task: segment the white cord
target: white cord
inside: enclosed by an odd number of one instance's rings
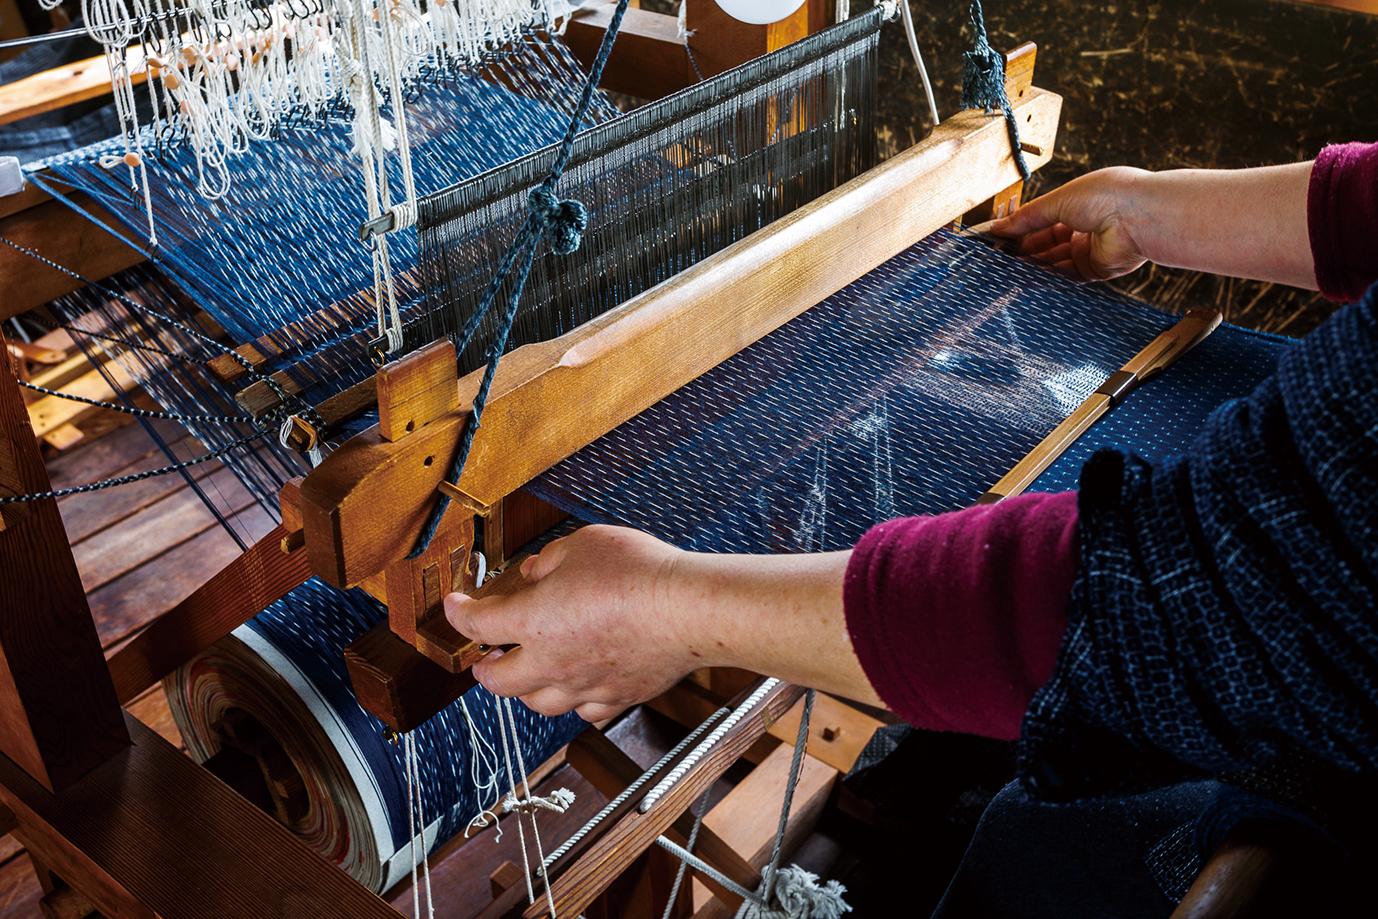
[[[510,698],[503,697],[499,700],[506,711],[508,727],[511,732],[518,767],[527,805],[532,802],[528,773],[524,763],[520,741],[516,731],[516,722]],[[543,851],[535,810],[527,806],[530,816],[540,874],[544,882],[545,894],[551,919],[556,919],[556,910],[548,874],[544,869],[545,855]],[[568,800],[564,805],[566,809],[573,800],[573,795],[565,790]],[[519,810],[517,817],[520,827],[522,814]]]
[[[777,688],[782,681],[769,677],[734,710],[654,787],[647,794],[639,804],[638,811],[643,814],[648,812],[689,772],[721,741],[723,737]]]
[[[408,733],[403,739],[404,766],[407,784],[409,818],[413,916],[420,919],[420,893],[418,881],[418,862],[424,867],[424,899],[427,919],[434,919],[435,914],[429,869],[429,858],[425,840],[426,822],[419,772],[419,760],[414,733]]]
[[[931,83],[918,43],[910,7],[909,0],[899,0],[901,16],[909,47],[917,68],[922,83],[932,122],[935,127],[940,123],[940,119]]]

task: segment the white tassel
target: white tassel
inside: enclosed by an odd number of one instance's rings
[[[852,911],[843,898],[846,888],[835,880],[830,880],[820,887],[818,876],[796,866],[788,866],[778,871],[773,887],[772,902],[764,907],[752,900],[745,901],[737,919],[840,919],[843,915]]]

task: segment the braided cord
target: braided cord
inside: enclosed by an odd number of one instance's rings
[[[253,422],[248,416],[229,416],[202,414],[183,414],[142,408],[90,398],[70,393],[66,393],[20,379],[15,380],[20,386],[45,395],[119,412],[142,418],[168,420],[184,424],[200,422],[218,424],[235,424]]]
[[[969,16],[973,33],[972,48],[964,53],[962,104],[963,108],[980,108],[987,112],[998,110],[1002,112],[1007,126],[1012,152],[1022,180],[1028,181],[1032,175],[1022,151],[1018,123],[1006,92],[1004,57],[990,46],[981,0],[970,0]]]
[[[324,422],[310,405],[298,396],[289,393],[273,378],[260,372],[256,366],[237,351],[190,325],[168,314],[140,303],[123,293],[100,284],[26,246],[21,245],[1,235],[0,243],[116,300],[130,310],[157,320],[177,329],[214,351],[228,356],[239,365],[253,381],[264,383],[280,401],[284,413],[289,404],[296,403],[303,418],[321,430],[325,427]]]
[[[261,381],[281,400],[283,413],[291,402],[299,403],[303,417],[309,421],[324,426],[312,407],[298,397],[288,393],[272,378],[263,374],[241,354],[189,324],[161,311],[149,307],[118,291],[96,282],[32,249],[0,235],[0,243],[100,292],[134,312],[151,318],[177,329],[215,352],[228,355],[243,368],[252,380]],[[103,490],[185,470],[223,456],[264,436],[266,430],[259,430],[197,457],[141,472],[44,492],[0,496],[0,506],[57,498]],[[141,418],[159,418],[181,423],[204,422],[219,424],[256,423],[254,419],[237,417],[171,413],[115,404],[61,392],[20,380],[15,381],[40,393],[126,413]],[[99,338],[106,337],[84,330],[72,329]],[[186,361],[185,355],[169,355]]]
[[[263,436],[265,432],[257,431],[222,447],[199,456],[162,467],[76,486],[67,487],[44,492],[5,496],[0,496],[0,506],[65,497],[69,495],[87,493],[111,488],[181,471],[220,457]]]
[[[542,868],[547,870],[599,825],[610,817],[620,807],[653,778],[670,762],[713,727],[716,722],[731,712],[726,708],[719,708],[608,803],[565,841],[545,858]]]
[[[555,254],[567,255],[578,249],[589,217],[582,202],[559,199],[554,190],[572,157],[578,132],[586,117],[630,1],[619,0],[549,171],[544,181],[528,194],[530,209],[478,305],[461,332],[456,351],[463,352],[476,333],[481,320],[492,307],[510,273],[516,268],[501,323],[488,350],[488,362],[447,478],[457,486],[473,444],[496,370],[507,344],[517,314],[520,298],[531,270],[541,237],[547,238]],[[429,546],[450,503],[449,495],[441,493],[432,507],[409,558],[419,557]]]

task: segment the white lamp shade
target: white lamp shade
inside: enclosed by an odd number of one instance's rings
[[[719,7],[735,19],[750,24],[768,24],[782,20],[794,12],[803,4],[804,0],[715,0]]]

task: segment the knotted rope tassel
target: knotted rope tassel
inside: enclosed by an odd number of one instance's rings
[[[532,190],[528,197],[533,215],[543,226],[544,234],[553,251],[559,255],[569,255],[578,250],[582,240],[582,234],[587,227],[589,218],[588,211],[583,203],[574,199],[559,199],[553,190],[553,183],[546,183]]]
[[[549,796],[529,796],[523,799],[513,793],[509,793],[502,802],[502,810],[505,815],[514,812],[528,813],[537,809],[542,809],[557,813],[565,813],[574,802],[576,798],[575,794],[567,788],[562,787],[555,790]]]
[[[801,868],[792,865],[780,869],[776,875],[771,902],[764,905],[753,899],[745,901],[736,919],[839,919],[852,910],[843,898],[846,888],[834,879],[820,886],[818,876]]]
[[[989,113],[999,109],[1004,115],[1014,158],[1022,179],[1028,182],[1031,173],[1022,151],[1017,120],[1014,115],[1005,88],[1005,57],[989,45],[981,0],[972,0],[968,11],[973,34],[972,48],[964,53],[962,104],[963,108],[979,108]]]

